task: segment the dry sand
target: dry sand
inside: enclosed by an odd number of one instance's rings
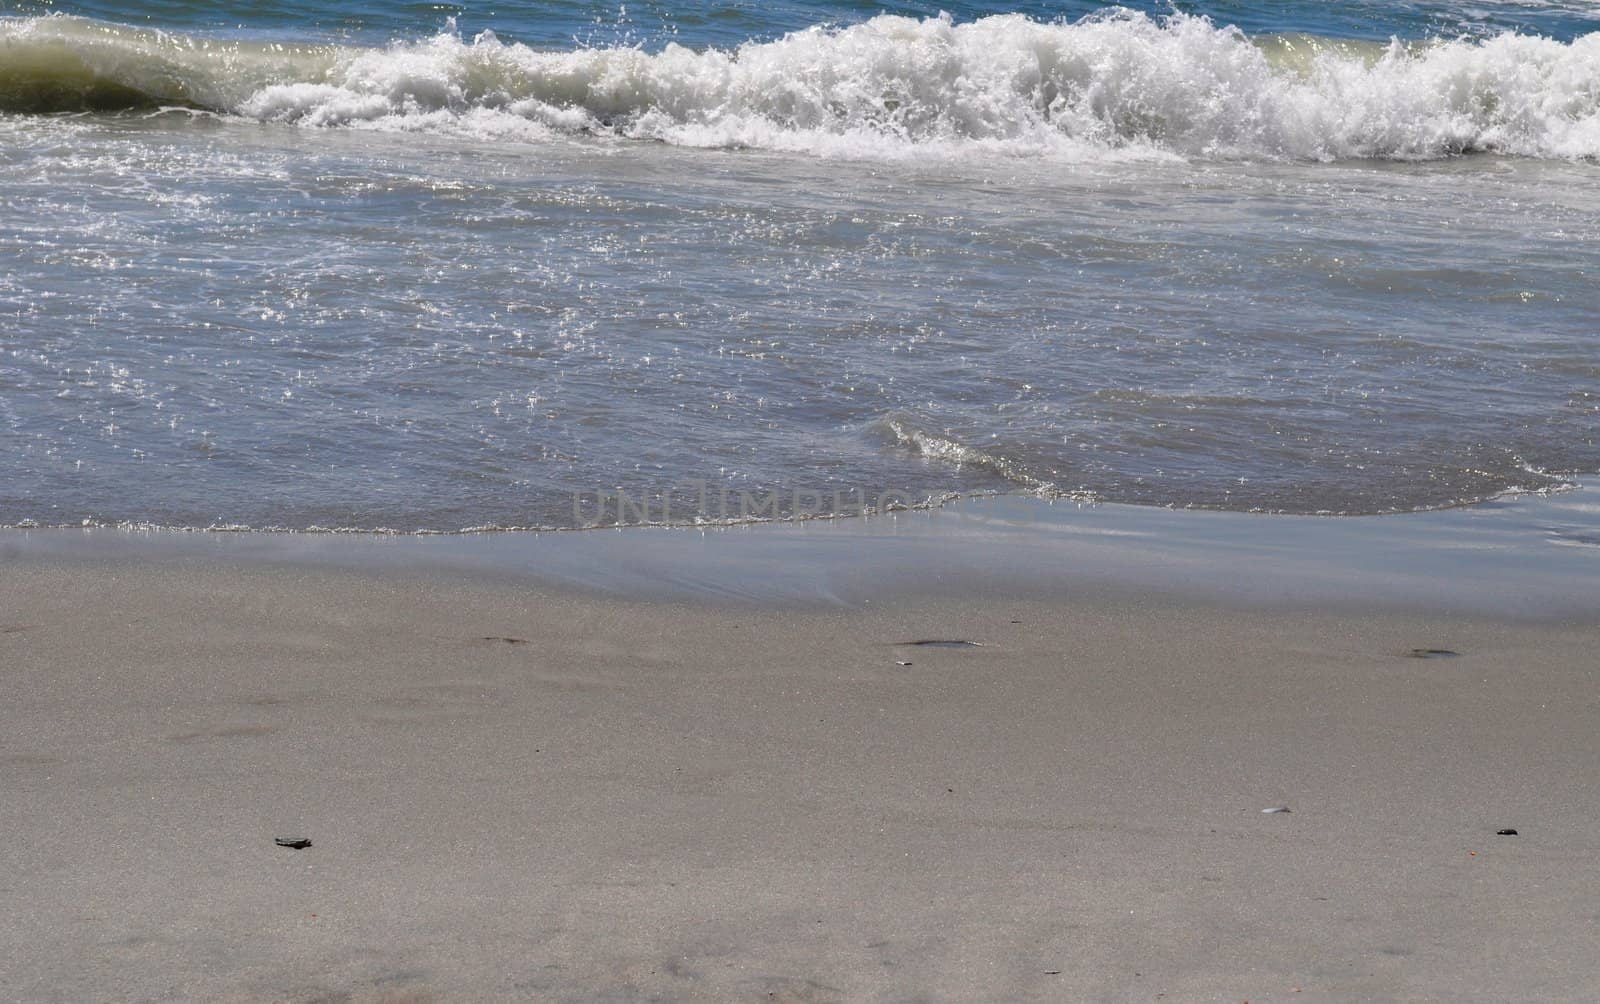
[[[1378,613],[1274,611],[1164,599],[912,601],[832,613],[640,604],[463,579],[203,563],[12,562],[0,577],[0,761],[6,825],[0,850],[0,998],[22,1001],[166,1000],[1575,1000],[1600,998],[1600,827],[1596,628]],[[978,648],[895,647],[927,637],[980,640]],[[1451,648],[1456,658],[1412,659],[1411,648]],[[275,847],[276,836],[310,837],[306,851]]]

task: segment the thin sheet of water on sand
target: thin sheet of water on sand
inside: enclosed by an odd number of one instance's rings
[[[1582,490],[1547,497],[1523,496],[1439,512],[1364,518],[1267,516],[1112,505],[1051,504],[1020,495],[972,499],[931,512],[726,528],[635,528],[574,532],[399,536],[175,532],[124,530],[14,530],[0,535],[0,556],[7,560],[137,559],[143,561],[211,560],[371,570],[454,573],[634,599],[767,606],[847,606],[905,598],[1042,597],[1156,591],[1254,604],[1473,613],[1536,619],[1575,617],[1600,611],[1600,482],[1591,480]]]

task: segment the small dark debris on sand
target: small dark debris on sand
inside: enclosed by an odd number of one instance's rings
[[[895,665],[902,667],[909,667],[913,665],[913,663],[909,661],[897,660]]]
[[[1497,831],[1497,835],[1504,836],[1518,836],[1518,831],[1514,828],[1505,828]]]
[[[1262,809],[1261,812],[1264,814],[1287,814],[1291,813],[1291,809],[1285,806],[1276,806]]]
[[[900,646],[935,647],[942,648],[954,648],[983,647],[983,643],[968,640],[954,639],[922,639],[897,643]]]
[[[1430,659],[1453,658],[1459,656],[1458,652],[1449,649],[1433,648],[1413,648],[1406,653],[1407,658]]]
[[[487,642],[497,642],[512,645],[516,645],[527,644],[527,640],[521,638],[506,636],[483,636],[481,640]]]
[[[296,850],[306,849],[312,846],[312,842],[310,839],[301,837],[279,837],[275,839],[275,844],[278,846]]]

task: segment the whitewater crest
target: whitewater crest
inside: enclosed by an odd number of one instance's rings
[[[468,41],[453,32],[381,49],[260,43],[188,37],[63,16],[0,19],[0,109],[22,112],[180,106],[308,126],[425,131],[537,141],[564,134],[594,134],[701,147],[788,150],[822,155],[873,158],[969,151],[1029,155],[1325,160],[1351,158],[1427,159],[1477,152],[1548,158],[1600,158],[1600,33],[1566,43],[1524,35],[1382,46],[1293,37],[1253,38],[1200,17],[1177,14],[1160,18],[1120,10],[1071,23],[1044,23],[1017,14],[966,22],[884,15],[847,27],[821,26],[728,50],[610,48],[540,51],[484,33]]]

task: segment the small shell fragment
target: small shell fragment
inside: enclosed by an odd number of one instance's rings
[[[1290,808],[1283,806],[1278,806],[1274,807],[1270,807],[1260,810],[1264,814],[1286,814],[1291,812]]]

